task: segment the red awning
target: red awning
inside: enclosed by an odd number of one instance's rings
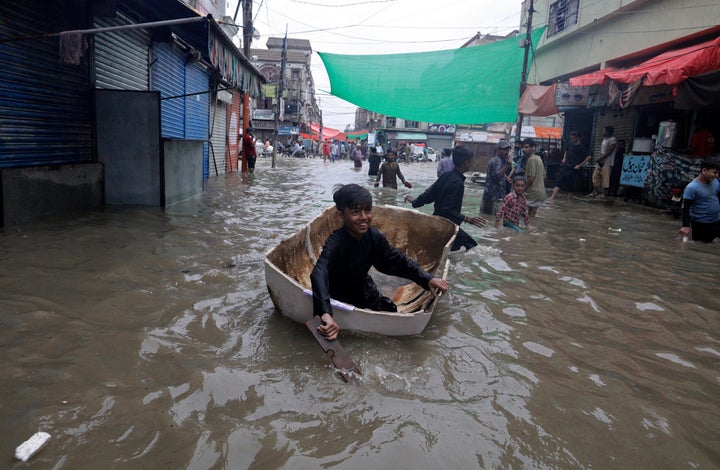
[[[607,82],[607,75],[608,73],[616,71],[617,69],[613,67],[607,67],[596,71],[570,78],[569,81],[570,86],[584,86],[601,85]]]
[[[334,129],[327,127],[323,127],[322,138],[324,140],[334,138],[341,131]],[[312,122],[310,127],[312,132],[319,134],[320,128],[319,124]]]
[[[542,85],[528,84],[519,101],[518,108],[519,113],[524,115],[539,116],[550,116],[559,113],[556,103],[556,95],[557,85],[545,86]]]
[[[696,45],[668,51],[628,69],[615,69],[611,67],[587,74],[574,77],[569,80],[571,86],[586,86],[603,84],[608,80],[628,84],[643,78],[643,86],[667,85],[674,86],[681,83],[690,77],[720,69],[720,36],[718,38]]]
[[[552,127],[548,127],[532,126],[534,130],[536,138],[545,139],[562,139],[562,128]]]

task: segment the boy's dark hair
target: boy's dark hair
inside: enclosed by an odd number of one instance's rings
[[[579,138],[580,138],[580,135],[578,131],[574,130],[570,132],[570,136],[572,137],[573,136]]]
[[[514,184],[517,181],[522,181],[527,182],[527,180],[525,176],[523,175],[517,175],[515,176],[514,176],[512,181],[513,181]]]
[[[605,127],[605,131],[611,136],[614,135],[614,127],[610,125],[609,125]]]
[[[715,169],[720,171],[720,157],[716,156],[711,156],[713,157],[708,157],[703,159],[700,164],[701,170],[704,169]]]
[[[458,146],[453,149],[452,156],[453,163],[455,167],[459,167],[465,162],[471,159],[473,156],[473,152],[466,147],[462,146]]]
[[[530,138],[526,138],[522,140],[521,144],[524,146],[524,145],[528,145],[531,147],[535,147],[536,145],[534,139]]]
[[[353,210],[356,209],[362,209],[368,211],[372,210],[372,195],[368,190],[356,184],[338,184],[333,189],[333,199],[336,205],[337,210],[341,212],[346,208]]]
[[[450,148],[444,148],[442,152],[443,157],[447,156],[451,156],[452,152],[452,149]]]

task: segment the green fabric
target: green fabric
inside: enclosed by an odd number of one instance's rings
[[[381,55],[345,55],[319,52],[331,81],[331,94],[372,112],[414,121],[449,124],[481,124],[491,122],[516,122],[524,49],[518,46],[521,37],[517,36],[489,44],[451,50],[429,52]],[[532,43],[536,44],[544,31],[544,27],[532,32]]]
[[[427,140],[427,136],[425,133],[407,132],[397,132],[395,138],[395,139],[400,140]]]

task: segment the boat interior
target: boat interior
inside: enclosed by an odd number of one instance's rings
[[[417,211],[401,208],[375,205],[373,209],[373,225],[383,233],[391,244],[419,263],[422,268],[439,278],[445,274],[438,271],[444,268],[446,256],[457,231],[457,226],[448,220],[439,217],[424,215],[418,215]],[[342,221],[334,206],[327,209],[319,216],[289,238],[284,240],[268,254],[268,260],[284,273],[306,288],[311,289],[310,276],[315,262],[320,255],[325,241],[332,232],[341,226]],[[427,310],[434,300],[433,296],[415,283],[407,280],[385,275],[372,269],[371,273],[382,293],[393,300],[401,313],[410,313]]]

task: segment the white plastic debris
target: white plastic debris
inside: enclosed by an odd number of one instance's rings
[[[579,238],[579,242],[583,243],[587,240],[586,239],[582,238]]]
[[[617,228],[609,227],[608,229],[608,233],[609,232],[619,233],[623,231],[622,230],[621,228]]]
[[[15,458],[24,462],[25,462],[42,449],[50,439],[50,434],[43,432],[37,432],[27,440],[18,446],[15,451]]]

